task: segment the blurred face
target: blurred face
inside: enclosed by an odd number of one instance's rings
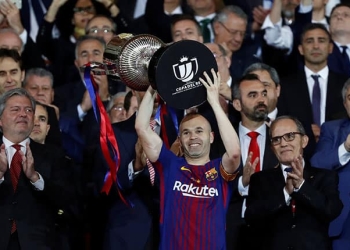
[[[267,91],[264,86],[260,81],[254,80],[244,81],[240,84],[241,100],[235,99],[233,102],[235,109],[241,112],[242,118],[245,117],[249,120],[253,121],[260,122],[264,121],[268,113],[267,102]]]
[[[214,43],[207,43],[206,46],[213,54],[216,60],[218,67],[220,73],[229,69],[230,65],[230,60],[227,56],[223,55],[221,51],[220,50],[218,45]]]
[[[202,43],[203,42],[203,38],[199,33],[197,26],[193,21],[189,20],[182,20],[175,23],[172,28],[172,37],[174,42],[176,42],[182,40],[192,40],[197,41]]]
[[[204,158],[209,156],[210,145],[213,141],[213,135],[211,132],[210,124],[208,122],[205,118],[201,116],[196,117],[191,119],[185,122],[181,123],[180,128],[180,142],[182,146],[185,156],[192,159]]]
[[[348,88],[346,92],[345,99],[344,103],[343,103],[348,115],[349,118],[350,116],[350,88]]]
[[[4,136],[12,142],[17,143],[22,141],[29,136],[33,128],[34,118],[34,111],[31,104],[29,98],[22,96],[16,95],[9,98],[6,103],[3,113],[0,118],[0,125],[2,128]]]
[[[39,143],[44,144],[45,142],[46,137],[50,128],[50,126],[48,123],[48,114],[44,107],[41,105],[36,105],[34,122],[34,126],[32,131],[30,135],[30,138]]]
[[[282,11],[286,18],[290,18],[294,17],[294,12],[296,7],[300,4],[300,0],[282,0]]]
[[[278,98],[280,94],[280,85],[276,86],[267,70],[259,70],[257,71],[253,71],[252,73],[257,75],[260,81],[264,84],[265,88],[267,91],[267,101],[268,113],[272,112],[276,107],[277,105]]]
[[[320,29],[315,29],[309,31],[305,33],[304,37],[303,37],[301,45],[298,46],[300,54],[304,56],[306,66],[313,65],[318,65],[322,66],[327,64],[328,55],[332,52],[333,46],[326,32]]]
[[[330,17],[330,33],[333,35],[331,36],[336,35],[349,34],[350,32],[350,24],[349,26],[350,20],[350,8],[349,8],[345,6],[344,6],[334,9]]]
[[[95,9],[91,1],[89,0],[78,0],[78,1],[73,10],[74,13],[72,22],[74,26],[81,29],[85,29],[87,23],[95,14]]]
[[[215,4],[214,0],[187,0],[188,5],[193,9],[195,13],[204,11],[208,11],[209,10],[215,12]]]
[[[295,134],[295,136],[293,140],[287,142],[284,138],[282,138],[280,144],[276,145],[271,145],[272,149],[280,162],[285,165],[290,165],[293,160],[303,153],[303,150],[306,146],[308,142],[308,136],[304,135]],[[283,119],[277,121],[271,129],[271,139],[278,136],[282,136],[291,132],[298,132],[297,127],[294,121],[289,119]]]
[[[96,17],[91,20],[86,28],[87,32],[88,35],[95,36],[103,38],[106,43],[106,44],[113,38],[115,30],[114,31],[113,25],[109,19],[104,17]]]
[[[233,14],[229,14],[227,20],[224,22],[215,22],[214,24],[215,42],[219,44],[226,43],[227,46],[229,50],[233,52],[238,51],[241,47],[245,36],[247,23],[246,25],[245,20]]]
[[[99,41],[93,40],[87,40],[83,42],[82,42],[78,48],[77,49],[77,57],[75,61],[75,65],[79,68],[78,69],[83,66],[89,62],[98,62],[102,63],[103,61],[103,56],[104,50],[103,46]]]
[[[15,34],[11,32],[7,32],[5,33],[0,33],[0,48],[11,49],[16,50],[20,55],[22,52],[22,42],[18,35]]]
[[[44,104],[50,104],[53,102],[54,92],[53,87],[52,89],[50,78],[48,77],[41,77],[34,75],[32,75],[27,78],[27,81],[25,85],[25,89],[33,96],[35,100],[40,102]]]
[[[138,103],[137,98],[136,96],[132,96],[130,102],[130,107],[126,115],[126,119],[127,119],[133,115],[137,110],[138,112]]]
[[[21,84],[24,78],[24,71],[21,71],[19,64],[16,62],[11,58],[2,58],[4,59],[0,59],[0,94],[2,94],[12,89],[21,87]]]
[[[120,96],[122,97],[119,97],[114,100],[114,104],[109,112],[111,123],[114,123],[122,121],[126,119],[126,115],[124,107],[124,101],[125,97],[124,96]]]

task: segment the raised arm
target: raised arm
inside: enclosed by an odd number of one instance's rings
[[[140,140],[145,153],[148,159],[152,162],[157,161],[161,150],[162,144],[163,143],[161,139],[151,128],[149,124],[153,109],[154,101],[156,95],[154,90],[150,86],[144,96],[140,105],[135,124],[135,128]]]
[[[214,80],[213,82],[205,71],[204,74],[206,81],[200,78],[200,80],[207,89],[207,99],[213,110],[216,118],[221,138],[225,147],[226,151],[222,158],[222,164],[226,172],[231,173],[235,172],[239,166],[240,162],[240,145],[238,137],[227,116],[223,110],[220,104],[219,99],[219,93],[220,77],[219,73],[216,74],[214,70],[211,70]]]

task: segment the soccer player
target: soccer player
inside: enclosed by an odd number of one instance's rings
[[[207,90],[207,99],[214,112],[226,152],[220,159],[209,160],[210,145],[213,141],[213,135],[209,122],[202,116],[198,114],[189,114],[181,121],[179,131],[179,139],[185,157],[178,157],[166,148],[161,139],[149,126],[149,121],[152,113],[155,96],[155,92],[150,86],[141,103],[137,117],[135,126],[143,148],[148,159],[155,164],[160,177],[160,207],[161,212],[160,223],[161,236],[160,249],[196,249],[200,250],[207,249],[226,249],[225,234],[225,225],[226,211],[231,193],[233,180],[235,179],[240,162],[240,145],[238,137],[222,108],[219,101],[219,94],[220,76],[212,69],[213,82],[205,72],[205,81],[201,77],[200,80]]]

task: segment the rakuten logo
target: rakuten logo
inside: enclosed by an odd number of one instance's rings
[[[199,198],[210,198],[216,196],[218,196],[218,190],[212,187],[210,188],[206,185],[202,187],[199,187],[195,186],[191,183],[190,185],[186,184],[182,184],[180,181],[176,181],[173,188],[174,191],[178,191],[182,192],[183,196]]]

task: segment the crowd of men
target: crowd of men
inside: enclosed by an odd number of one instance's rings
[[[0,188],[0,250],[51,249],[55,250],[98,249],[141,249],[215,249],[243,250],[247,249],[350,250],[350,2],[346,0],[128,0],[42,0],[22,1],[22,7],[9,0],[0,1]],[[206,89],[207,103],[184,110],[171,109],[151,86],[145,92],[131,89],[122,80],[103,74],[91,73],[90,78],[96,83],[100,109],[105,110],[108,117],[98,112],[87,87],[83,69],[88,62],[103,63],[106,45],[118,33],[153,34],[166,43],[191,40],[204,44],[215,58],[219,71],[203,72],[200,81]],[[107,154],[119,167],[110,191],[103,192],[112,174]],[[107,139],[100,136],[106,133],[114,137]],[[104,121],[112,125],[107,127],[100,127]]]

